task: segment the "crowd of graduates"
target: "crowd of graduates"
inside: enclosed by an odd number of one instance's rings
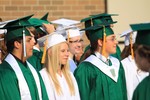
[[[63,18],[52,21],[48,21],[48,13],[40,18],[34,18],[34,15],[25,16],[17,19],[0,22],[0,99],[3,100],[150,100],[150,78],[149,74],[150,68],[150,23],[131,23],[129,30],[122,33],[119,37],[125,37],[124,45],[124,49],[121,51],[118,45],[118,42],[113,28],[117,22],[112,19],[112,16],[116,16],[116,14],[111,14],[103,13],[89,16],[79,21]],[[85,47],[82,35],[86,36],[90,44]]]

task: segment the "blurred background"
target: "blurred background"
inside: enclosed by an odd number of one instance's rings
[[[118,16],[114,16],[113,19],[116,21],[118,21],[118,23],[114,25],[114,30],[118,38],[119,44],[119,45],[122,49],[123,40],[125,39],[119,37],[120,34],[130,28],[129,25],[130,24],[145,22],[149,22],[150,20],[150,14],[149,10],[150,8],[149,3],[150,5],[150,0],[0,0],[0,17],[2,20],[3,21],[15,19],[24,16],[32,14],[36,14],[32,17],[40,18],[45,14],[48,12],[49,12],[48,20],[50,21],[55,20],[61,18],[67,18],[76,20],[80,20],[84,18],[90,16],[88,15],[102,13],[106,12],[110,14],[118,14]],[[89,43],[84,34],[83,39],[86,46]]]

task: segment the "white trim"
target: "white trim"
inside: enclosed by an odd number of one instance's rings
[[[27,82],[26,81],[20,68],[17,62],[14,57],[10,54],[9,53],[5,60],[7,62],[8,62],[14,71],[18,79],[20,93],[21,95],[21,100],[32,100],[31,97]],[[40,100],[42,100],[42,96],[41,91],[40,83],[38,75],[36,71],[32,66],[31,64],[27,62],[28,67],[30,68],[31,72],[32,73],[36,83],[38,90],[38,92]]]
[[[21,70],[17,62],[14,57],[10,54],[9,53],[5,60],[7,62],[8,62],[14,71],[18,79],[19,88],[21,97],[21,100],[32,100],[31,97],[29,89],[25,79]]]
[[[83,60],[91,63],[101,70],[101,71],[112,79],[116,82],[117,82],[118,78],[118,76],[120,65],[119,61],[115,58],[111,57],[110,58],[110,59],[112,63],[112,64],[113,65],[109,66],[95,56],[93,55],[89,56],[86,60]],[[116,76],[113,75],[112,70],[114,71],[115,75]]]

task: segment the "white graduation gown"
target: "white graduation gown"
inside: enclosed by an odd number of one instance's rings
[[[122,60],[121,62],[123,66],[125,73],[126,80],[127,94],[128,100],[132,100],[133,93],[138,84],[147,76],[149,75],[149,73],[141,71],[142,70],[138,71],[137,72],[138,69],[135,62],[132,58],[130,54],[129,56]]]
[[[75,80],[74,76],[70,71],[71,75],[75,88],[75,95],[73,96],[70,95],[70,91],[64,76],[63,74],[62,77],[57,74],[58,81],[60,82],[61,87],[63,94],[64,95],[58,95],[56,91],[53,83],[52,80],[48,74],[45,68],[43,68],[40,72],[41,75],[43,80],[46,87],[47,93],[50,100],[80,100],[79,92],[76,80]]]

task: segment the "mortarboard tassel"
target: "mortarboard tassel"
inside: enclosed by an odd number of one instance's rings
[[[93,26],[93,22],[91,17],[91,26]]]
[[[42,64],[45,63],[46,52],[46,48],[48,43],[47,37],[45,43],[43,50],[43,53],[41,62]]]
[[[23,28],[23,47],[24,57],[26,57],[26,47],[25,34],[25,30]]]
[[[105,45],[106,39],[106,37],[105,26],[103,26],[103,33],[104,31],[103,36],[103,40],[102,51],[102,55],[105,55],[105,47],[106,43]]]
[[[67,38],[68,44],[70,40],[69,41],[70,35],[69,30],[68,32],[68,37]]]
[[[132,33],[130,33],[130,47],[132,59],[134,59],[134,54],[132,41]]]

